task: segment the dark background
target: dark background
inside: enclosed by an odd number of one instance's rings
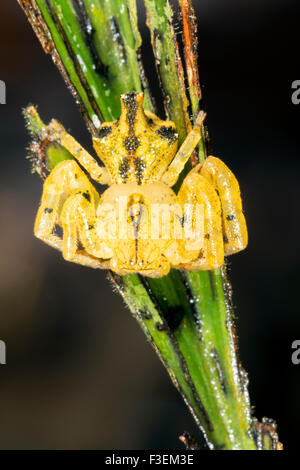
[[[86,146],[91,145],[82,119],[58,71],[43,51],[15,0],[2,0],[0,6],[0,78],[7,84],[7,104],[0,106],[1,165],[0,178],[0,338],[7,343],[7,365],[0,367],[0,449],[32,448],[111,449],[168,449],[183,448],[176,437],[185,429],[198,436],[196,426],[150,346],[118,295],[113,292],[104,274],[63,261],[61,255],[33,237],[32,229],[42,190],[38,175],[31,176],[29,163],[25,158],[28,141],[20,109],[30,103],[37,104],[45,122],[56,116]],[[281,440],[289,450],[297,447],[300,422],[300,367],[291,363],[291,343],[300,337],[299,284],[299,127],[300,108],[291,103],[291,83],[299,78],[299,1],[285,0],[195,0],[195,5],[199,22],[199,65],[214,153],[229,165],[240,181],[249,231],[249,248],[230,259],[230,275],[233,285],[241,358],[250,378],[250,394],[257,418],[272,417],[278,422]],[[152,70],[153,59],[146,46],[146,69]],[[143,29],[143,38],[149,41],[148,31]]]

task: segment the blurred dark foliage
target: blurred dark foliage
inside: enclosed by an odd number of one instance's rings
[[[44,53],[16,1],[2,0],[0,6],[0,78],[7,84],[7,104],[0,106],[1,163],[0,206],[0,337],[7,343],[7,366],[0,366],[0,449],[34,448],[180,449],[179,435],[186,429],[198,438],[196,426],[164,370],[119,296],[113,292],[104,274],[63,261],[61,255],[34,238],[32,228],[42,189],[38,175],[31,176],[28,162],[25,158],[28,139],[20,109],[30,103],[37,104],[44,121],[56,116],[90,150],[90,139],[80,115],[56,68]],[[299,124],[300,108],[291,103],[291,82],[300,78],[298,46],[300,6],[298,0],[243,0],[198,0],[194,2],[199,22],[199,64],[213,152],[230,166],[240,180],[249,229],[249,248],[230,259],[230,276],[233,286],[241,360],[249,374],[251,399],[257,418],[267,416],[277,419],[281,441],[290,449],[297,446],[300,421],[300,367],[291,364],[291,342],[300,338],[299,285]],[[148,31],[143,27],[143,53],[151,84],[156,85]],[[144,24],[144,10],[140,8],[141,24]]]

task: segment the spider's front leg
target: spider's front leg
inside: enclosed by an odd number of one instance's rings
[[[242,211],[242,204],[239,185],[237,180],[231,171],[222,160],[212,156],[209,156],[202,165],[198,165],[193,169],[191,173],[204,177],[214,188],[217,192],[221,201],[222,213],[223,238],[224,242],[224,252],[225,256],[238,252],[246,248],[248,241],[247,229],[244,215]]]
[[[175,185],[180,174],[191,155],[194,150],[201,139],[201,128],[203,124],[206,114],[201,110],[198,115],[195,123],[193,129],[189,133],[165,172],[162,177],[162,181],[166,184],[171,187]]]
[[[64,147],[65,147],[90,175],[94,180],[101,184],[111,184],[111,178],[106,168],[102,166],[100,166],[94,158],[75,140],[73,136],[66,132],[63,126],[57,121],[53,119],[50,124],[50,128],[53,133],[57,136],[57,141]]]
[[[191,254],[190,260],[181,262],[179,268],[189,270],[210,270],[220,267],[224,262],[224,255],[222,229],[221,214],[221,206],[219,198],[212,185],[202,176],[191,171],[184,180],[178,194],[178,199],[185,212],[187,207],[191,208],[190,217],[184,218],[183,222],[184,228],[187,224],[189,228],[188,232],[193,236],[185,239],[185,251]],[[202,224],[197,224],[196,217],[202,217]]]
[[[98,194],[89,181],[87,177],[74,160],[69,160],[60,163],[55,167],[45,181],[43,191],[41,205],[38,211],[35,223],[34,232],[39,239],[61,251],[66,260],[89,266],[95,268],[108,268],[108,262],[102,261],[96,258],[106,258],[110,256],[107,248],[99,239],[96,232],[95,223],[96,219],[95,206],[99,198]],[[60,225],[63,229],[63,240],[58,236],[54,232],[56,225]],[[83,246],[85,250],[78,250],[78,244],[79,240]]]

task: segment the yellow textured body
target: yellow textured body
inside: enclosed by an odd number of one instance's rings
[[[195,126],[177,152],[177,135],[175,125],[169,121],[162,121],[152,113],[142,110],[143,94],[131,92],[121,96],[122,112],[119,120],[101,125],[98,138],[93,139],[95,150],[106,167],[101,167],[64,129],[58,122],[53,121],[51,125],[62,145],[68,149],[79,163],[74,160],[64,161],[56,166],[45,181],[41,205],[38,212],[35,225],[35,236],[62,251],[65,259],[95,268],[111,269],[121,275],[136,272],[146,276],[159,277],[167,274],[171,268],[193,270],[217,268],[223,264],[224,256],[242,250],[247,244],[247,230],[242,208],[239,186],[233,174],[222,161],[214,157],[208,157],[202,165],[198,165],[187,175],[177,195],[171,190],[184,166],[201,137],[201,129],[204,113],[199,114]],[[100,196],[79,164],[83,167],[96,182],[110,185]],[[55,225],[60,225],[64,231],[62,239],[55,234]]]

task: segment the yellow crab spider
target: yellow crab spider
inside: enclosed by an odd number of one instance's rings
[[[136,273],[152,277],[165,276],[171,268],[190,270],[209,270],[222,266],[225,256],[244,249],[247,244],[247,232],[242,206],[238,182],[232,173],[222,161],[212,156],[192,169],[185,178],[177,195],[172,189],[185,165],[201,138],[201,127],[206,114],[200,111],[194,127],[178,150],[178,136],[173,122],[160,120],[156,115],[143,109],[143,93],[130,92],[121,96],[121,115],[119,120],[102,124],[99,130],[99,137],[93,139],[94,148],[105,166],[100,166],[57,121],[52,121],[51,128],[62,145],[74,156],[74,160],[69,160],[59,163],[45,180],[41,204],[37,214],[34,231],[37,237],[62,252],[65,259],[94,268],[110,269],[121,275]],[[99,183],[110,185],[100,196],[87,176]],[[63,228],[62,239],[54,232],[57,225]]]

